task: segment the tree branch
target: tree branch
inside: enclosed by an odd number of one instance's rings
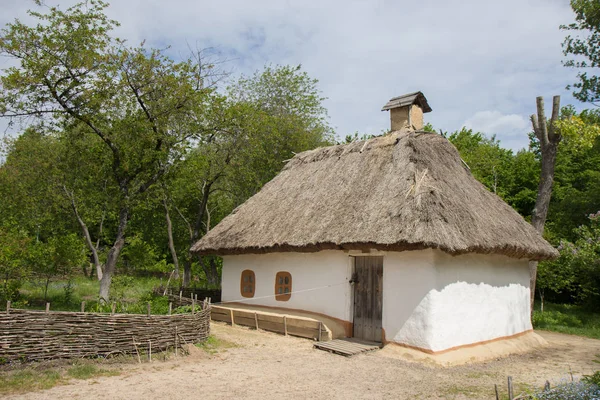
[[[559,118],[560,112],[560,96],[553,96],[553,105],[548,136],[551,142],[560,141],[560,135],[556,132],[555,123]]]
[[[544,100],[542,96],[538,96],[536,99],[537,109],[537,118],[539,127],[539,131],[541,138],[541,145],[545,146],[549,142],[548,135],[547,125],[544,108]]]
[[[70,200],[72,209],[79,223],[81,228],[87,245],[92,254],[94,264],[97,270],[97,276],[99,280],[102,279],[102,275],[103,273],[97,250],[94,246],[90,235],[87,226],[81,217],[76,206],[74,195],[71,191],[70,193],[64,184],[63,189],[65,193]]]

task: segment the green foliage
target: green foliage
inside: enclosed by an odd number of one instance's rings
[[[17,300],[19,293],[19,289],[23,280],[29,275],[29,264],[26,259],[27,255],[27,249],[31,240],[21,232],[16,230],[0,229],[0,281],[2,284],[0,287],[0,299],[4,302],[7,300]]]
[[[600,388],[596,385],[590,384],[586,382],[567,382],[559,385],[547,391],[541,392],[533,395],[533,399],[538,400],[594,400],[600,398]]]
[[[58,278],[70,280],[74,274],[86,260],[86,256],[83,244],[80,238],[75,234],[71,234],[64,236],[54,236],[49,238],[47,242],[37,241],[31,244],[27,254],[28,261],[31,266],[31,270],[33,277],[44,281],[45,287],[45,298],[47,298],[47,289],[49,284],[52,279]]]
[[[598,76],[594,75],[588,75],[588,71],[594,71],[591,69],[600,67],[600,54],[598,51],[598,44],[600,41],[600,2],[597,0],[571,0],[571,7],[575,14],[575,22],[567,25],[561,25],[561,29],[572,33],[567,36],[562,44],[564,56],[571,57],[562,63],[566,66],[576,68],[584,72],[578,72],[578,81],[571,86],[575,89],[573,94],[579,101],[595,103],[600,99],[600,81]]]
[[[600,212],[589,215],[589,225],[583,225],[575,230],[575,242],[563,240],[558,248],[560,252],[560,258],[554,261],[542,263],[540,265],[538,279],[540,290],[550,290],[555,293],[566,292],[571,296],[571,300],[595,309],[600,308]]]
[[[584,375],[582,379],[582,381],[588,383],[588,384],[592,384],[598,386],[600,386],[600,371],[596,371],[591,375]]]
[[[534,310],[532,323],[535,329],[540,329],[589,337],[591,338],[600,339],[600,314],[595,311],[581,306],[570,304],[555,304],[546,302],[544,308],[544,312],[541,312],[538,307]]]

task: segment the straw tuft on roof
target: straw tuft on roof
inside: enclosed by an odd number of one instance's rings
[[[331,146],[301,153],[288,162],[283,171],[208,233],[191,248],[194,253],[220,255],[295,251],[312,252],[327,249],[372,249],[399,251],[433,248],[452,254],[477,253],[493,253],[534,260],[554,259],[559,253],[547,242],[512,208],[475,179],[463,165],[457,150],[446,138],[434,133],[408,131],[344,145]]]

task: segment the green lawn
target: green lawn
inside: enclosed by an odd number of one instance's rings
[[[539,305],[536,304],[533,317],[534,328],[539,329],[582,336],[598,339],[600,339],[600,314],[576,305],[560,304],[545,303],[543,314],[539,309]]]

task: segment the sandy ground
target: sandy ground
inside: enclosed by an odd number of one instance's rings
[[[402,360],[395,356],[393,351],[382,350],[347,358],[314,349],[311,341],[214,323],[213,334],[221,340],[236,343],[236,347],[224,348],[211,355],[199,350],[190,356],[164,362],[156,362],[129,367],[119,376],[77,381],[44,391],[9,397],[8,399],[225,399],[233,398],[258,399],[310,398],[315,399],[377,399],[384,398],[407,399],[479,399],[494,398],[494,384],[498,384],[502,394],[506,392],[505,383],[508,375],[513,377],[518,393],[529,388],[541,387],[547,379],[553,384],[571,379],[570,374],[576,377],[592,372],[600,366],[592,361],[600,351],[600,341],[557,333],[537,332],[550,343],[547,347],[529,353],[481,363],[447,368]]]

